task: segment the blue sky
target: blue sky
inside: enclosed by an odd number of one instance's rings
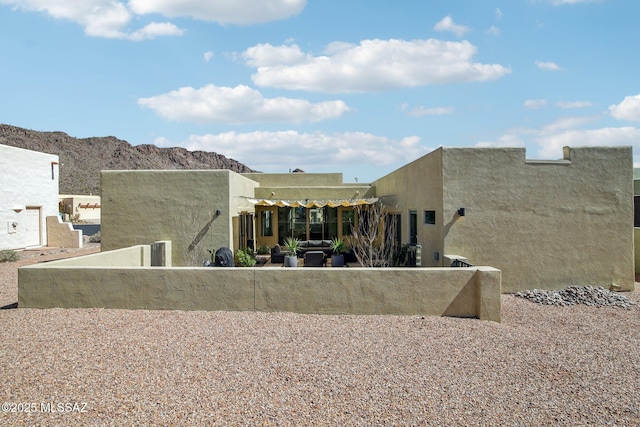
[[[561,159],[563,146],[628,145],[640,154],[640,59],[638,55],[640,3],[636,0],[456,0],[436,2],[423,0],[390,1],[374,0],[87,0],[0,0],[0,122],[41,131],[62,131],[79,138],[112,135],[134,144],[151,144],[217,152],[263,172],[286,172],[299,167],[307,172],[343,172],[345,182],[370,182],[441,146],[526,146],[528,159]]]

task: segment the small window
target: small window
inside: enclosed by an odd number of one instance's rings
[[[427,224],[435,224],[436,222],[436,212],[433,210],[425,210],[424,213],[424,223]]]
[[[267,211],[262,211],[262,235],[265,236],[273,236],[272,212],[273,211],[266,210]]]

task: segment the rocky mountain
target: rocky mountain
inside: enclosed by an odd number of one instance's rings
[[[243,164],[216,153],[200,151],[190,151],[180,147],[160,148],[154,145],[141,145],[133,146],[126,141],[110,136],[78,139],[61,132],[43,132],[30,130],[0,123],[0,144],[52,154],[59,155],[60,170],[59,190],[61,194],[100,194],[100,170],[177,169],[228,169],[239,173],[256,172]]]

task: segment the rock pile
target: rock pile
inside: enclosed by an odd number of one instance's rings
[[[560,290],[542,290],[536,289],[517,292],[515,296],[527,299],[538,304],[560,306],[570,306],[580,304],[597,307],[606,306],[611,306],[623,308],[628,308],[634,303],[624,296],[618,293],[607,290],[602,287],[586,286],[573,286]]]

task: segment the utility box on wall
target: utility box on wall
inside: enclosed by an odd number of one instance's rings
[[[18,227],[18,223],[14,221],[8,221],[7,224],[7,233],[9,234],[13,234],[17,233]]]

